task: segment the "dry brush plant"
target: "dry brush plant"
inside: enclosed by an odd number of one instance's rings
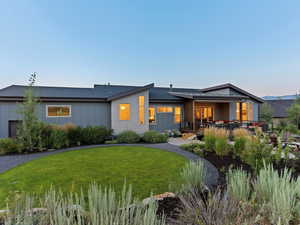
[[[269,218],[272,223],[278,223],[287,224],[296,217],[300,216],[297,211],[300,203],[299,194],[299,181],[300,180],[296,181],[292,178],[292,174],[290,170],[286,169],[279,174],[271,165],[265,165],[264,169],[260,170],[259,174],[254,184],[255,200],[260,204],[265,206],[270,215]]]
[[[203,190],[205,187],[206,169],[205,169],[203,161],[199,160],[195,161],[190,161],[182,170],[180,174],[181,177],[183,182],[182,188],[182,191],[191,190]]]
[[[174,225],[216,225],[230,225],[261,224],[260,219],[257,215],[255,209],[249,204],[240,202],[234,199],[230,196],[226,194],[225,195],[219,190],[214,193],[209,195],[207,199],[195,192],[192,189],[189,193],[180,196],[181,201],[183,206],[180,212],[179,216],[176,221],[172,221]]]
[[[157,206],[154,201],[150,202],[147,207],[133,199],[131,188],[124,188],[122,193],[120,196],[111,188],[103,188],[93,183],[88,190],[87,196],[82,193],[77,195],[73,193],[66,197],[63,194],[52,189],[41,198],[35,198],[31,196],[26,196],[18,201],[14,207],[10,208],[9,212],[5,217],[5,224],[8,225],[22,224],[49,225],[96,225],[100,224],[107,225],[165,225],[165,217],[160,218],[156,216]],[[42,207],[39,209],[32,209],[37,206]]]
[[[192,189],[181,194],[180,198],[182,202],[183,206],[180,211],[177,221],[173,221],[174,224],[207,225],[243,225],[247,224],[266,225],[283,224],[281,225],[300,224],[300,178],[293,180],[291,176],[291,172],[286,169],[281,175],[270,166],[265,165],[256,178],[252,178],[245,172],[241,170],[230,170],[227,177],[227,190],[211,192],[206,199],[198,192]]]
[[[240,169],[238,170],[232,170],[230,169],[227,175],[227,190],[229,195],[234,199],[238,201],[246,202],[250,199],[251,193],[251,184],[250,175],[246,172]]]

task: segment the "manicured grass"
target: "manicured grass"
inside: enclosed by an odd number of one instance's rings
[[[4,207],[7,199],[19,192],[28,192],[40,194],[46,191],[51,185],[65,192],[85,190],[91,182],[96,182],[104,186],[112,185],[116,190],[122,190],[125,179],[127,184],[132,184],[133,192],[136,197],[143,198],[148,196],[152,192],[156,194],[168,191],[169,184],[180,183],[179,173],[181,169],[187,161],[185,158],[174,153],[168,152],[153,148],[126,146],[115,146],[113,147],[107,147],[93,148],[60,153],[34,160],[10,170],[0,175],[0,207]]]

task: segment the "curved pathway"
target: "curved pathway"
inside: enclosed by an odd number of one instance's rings
[[[218,170],[208,161],[190,152],[185,151],[181,149],[177,146],[167,143],[163,143],[159,144],[124,144],[102,145],[97,145],[83,146],[70,148],[59,150],[51,151],[36,153],[29,154],[15,155],[0,156],[0,174],[6,171],[31,160],[46,156],[68,151],[84,149],[91,148],[99,147],[122,146],[126,145],[127,146],[139,146],[155,148],[179,154],[190,160],[202,160],[207,171],[206,182],[207,186],[211,187],[217,184],[219,175]]]

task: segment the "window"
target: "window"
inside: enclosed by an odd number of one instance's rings
[[[181,107],[175,107],[174,119],[175,123],[180,123],[181,121]]]
[[[254,119],[253,107],[253,103],[250,103],[249,101],[248,106],[248,119],[249,121],[253,121]]]
[[[149,107],[149,122],[150,124],[154,124],[156,122],[156,118],[155,109],[154,107]]]
[[[242,103],[242,108],[241,106],[242,112],[241,110],[242,121],[247,121],[248,120],[247,103]]]
[[[253,121],[254,116],[253,111],[253,103],[248,102],[245,102],[241,103],[237,103],[236,106],[236,119],[242,121]]]
[[[119,107],[119,120],[130,120],[130,104],[120,104]]]
[[[241,120],[240,113],[240,104],[242,104],[238,102],[237,104],[236,102],[236,120],[240,120],[239,121]]]
[[[158,113],[172,113],[173,112],[173,108],[171,107],[158,107]]]
[[[71,117],[71,106],[57,105],[47,105],[46,108],[47,113],[47,117]]]
[[[145,115],[144,117],[145,111],[145,107],[144,102],[145,104],[144,97],[145,96],[139,96],[139,122],[140,124],[144,124],[145,122]]]

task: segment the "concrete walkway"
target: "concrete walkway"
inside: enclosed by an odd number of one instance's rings
[[[17,166],[32,160],[46,156],[69,151],[98,147],[122,146],[139,146],[155,148],[175,153],[181,155],[190,160],[202,160],[207,171],[206,181],[206,185],[210,187],[216,185],[218,180],[219,174],[217,169],[208,161],[192,153],[185,151],[181,149],[177,146],[168,143],[164,143],[160,144],[125,144],[103,145],[97,145],[83,146],[65,149],[60,150],[29,154],[17,155],[0,156],[0,173],[2,173]]]

